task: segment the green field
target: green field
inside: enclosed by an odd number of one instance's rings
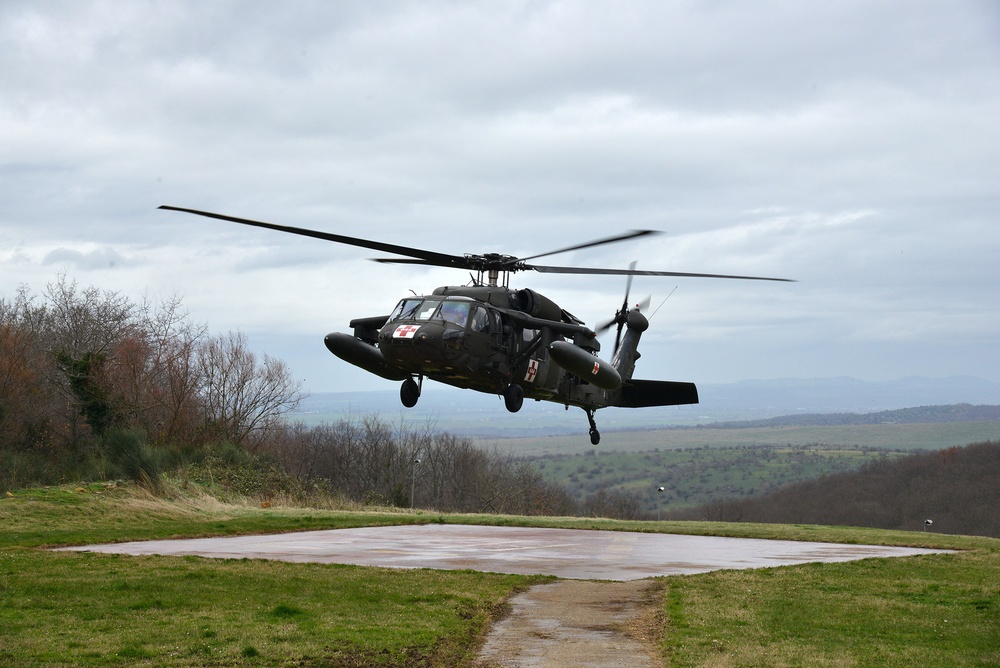
[[[22,491],[0,500],[0,666],[128,665],[165,666],[468,666],[483,634],[513,592],[548,578],[421,570],[406,570],[183,557],[132,557],[48,551],[46,547],[118,540],[265,532],[436,521],[686,533],[960,548],[962,553],[666,578],[661,632],[664,662],[672,666],[914,666],[994,666],[1000,664],[1000,541],[991,539],[830,527],[471,516],[442,516],[431,513],[269,508],[222,502],[193,487],[186,489],[168,483],[163,497],[153,497],[137,487],[95,485]]]
[[[643,510],[650,515],[696,506],[724,498],[743,498],[769,492],[783,485],[856,469],[871,461],[901,456],[901,452],[842,446],[783,446],[705,447],[634,452],[589,451],[579,454],[529,458],[532,465],[550,481],[561,484],[579,501],[602,490],[629,493],[638,499]]]

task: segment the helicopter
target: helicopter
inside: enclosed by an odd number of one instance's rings
[[[641,335],[650,327],[640,304],[630,308],[629,295],[633,276],[689,277],[794,282],[784,278],[640,270],[633,263],[628,269],[571,267],[534,264],[538,258],[655,235],[657,230],[636,230],[527,257],[517,257],[496,253],[455,255],[163,204],[161,208],[403,256],[394,258],[372,258],[376,262],[453,268],[470,271],[470,285],[438,287],[429,294],[404,297],[389,314],[351,319],[352,333],[329,332],[323,340],[328,350],[340,359],[387,380],[401,382],[400,399],[404,407],[413,408],[421,396],[425,379],[502,397],[507,411],[518,413],[526,398],[582,408],[587,415],[591,444],[598,445],[601,438],[595,419],[595,411],[607,407],[633,408],[693,404],[700,401],[695,383],[633,378]],[[625,300],[612,319],[594,330],[552,300],[529,288],[511,289],[510,276],[521,271],[584,275],[615,275],[627,277]],[[617,327],[612,359],[609,363],[598,356],[601,348],[598,335]]]

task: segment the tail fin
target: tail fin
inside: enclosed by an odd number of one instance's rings
[[[632,380],[635,364],[640,356],[637,350],[638,344],[642,334],[649,326],[648,320],[636,309],[628,313],[626,322],[627,330],[611,362],[621,377],[623,385],[614,405],[622,407],[644,407],[695,404],[699,402],[698,393],[695,384],[686,382],[643,380]]]
[[[621,387],[620,400],[614,405],[622,407],[640,408],[644,407],[695,404],[699,403],[698,391],[694,383],[684,382],[648,380],[632,380]]]

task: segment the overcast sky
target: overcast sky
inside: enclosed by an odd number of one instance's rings
[[[864,380],[972,375],[1000,382],[1000,8],[995,1],[681,2],[1,2],[0,7],[0,297],[11,298],[22,283],[38,294],[62,272],[75,281],[139,298],[180,296],[193,319],[217,334],[243,330],[258,349],[286,360],[310,392],[395,387],[329,355],[321,339],[356,317],[385,314],[406,294],[469,281],[467,273],[372,264],[369,251],[165,211],[160,203],[196,208],[456,254],[496,252],[527,256],[632,229],[663,230],[657,238],[545,258],[548,264],[619,267],[789,277],[798,284],[639,277],[632,294],[661,306],[643,339],[636,377],[715,383],[760,378],[852,376]],[[622,278],[518,274],[512,284],[538,290],[592,325],[613,315],[625,290]]]

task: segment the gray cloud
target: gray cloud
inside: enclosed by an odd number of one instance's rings
[[[131,263],[113,248],[100,248],[84,252],[77,250],[59,247],[47,253],[42,260],[42,264],[48,266],[54,265],[59,266],[71,265],[77,271],[86,272],[95,270],[112,269],[119,267],[128,267]]]

